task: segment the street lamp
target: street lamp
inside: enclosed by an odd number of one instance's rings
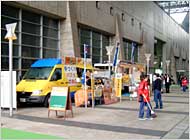
[[[147,76],[149,73],[149,63],[151,55],[150,53],[146,53],[145,55],[147,63]]]
[[[166,67],[167,65],[166,69],[166,73],[169,74],[169,68],[170,60],[166,60]]]
[[[106,46],[107,53],[108,57],[109,69],[109,79],[111,79],[111,70],[110,66],[111,60],[111,53],[114,47],[115,46]]]
[[[16,27],[17,23],[10,23],[12,24],[7,24],[5,25],[7,30],[7,35],[6,33],[5,39],[9,40],[9,82],[10,88],[9,92],[10,100],[10,104],[9,109],[10,107],[9,111],[10,109],[10,117],[12,117],[13,113],[13,94],[12,96],[13,87],[12,80],[13,82],[12,69],[12,64],[13,66],[12,61],[12,52],[13,44],[13,40],[16,40],[17,38],[15,32]]]

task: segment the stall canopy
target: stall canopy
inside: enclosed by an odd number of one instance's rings
[[[81,68],[84,69],[84,61],[79,62],[76,66],[77,68]],[[86,64],[86,69],[94,69],[92,65],[89,63]]]
[[[75,57],[63,56],[62,59],[62,64],[67,65],[76,65],[77,68],[81,68],[84,69],[84,58]],[[91,59],[87,58],[86,61],[86,69],[93,69],[93,68],[92,64]]]
[[[127,68],[131,68],[136,67],[139,71],[144,72],[145,70],[145,68],[143,64],[134,63],[126,62],[122,62],[122,60],[119,64],[120,67]]]

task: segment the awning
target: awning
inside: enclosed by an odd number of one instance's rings
[[[81,68],[84,69],[84,64],[82,60],[81,62],[79,62],[76,66],[77,68]],[[94,69],[92,65],[88,63],[86,65],[86,69]]]
[[[40,59],[34,62],[31,66],[32,67],[53,67],[57,64],[61,64],[61,59],[49,58],[45,59]]]
[[[135,67],[139,69],[140,71],[144,71],[145,70],[144,65],[140,64],[134,64],[126,63],[122,63],[118,65],[121,67],[126,68],[131,68]]]

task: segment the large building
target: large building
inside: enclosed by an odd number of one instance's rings
[[[146,60],[145,53],[151,53],[150,66],[150,72],[160,69],[165,73],[173,74],[175,81],[177,76],[178,72],[189,72],[189,34],[180,26],[165,12],[154,2],[128,1],[56,1],[17,1],[11,2],[5,1],[1,3],[1,58],[2,70],[8,70],[8,41],[4,39],[6,33],[5,24],[16,22],[17,24],[16,30],[17,40],[14,41],[13,54],[13,68],[17,71],[18,77],[22,76],[34,61],[41,58],[53,58],[65,56],[70,56],[83,57],[84,47],[83,49],[83,44],[87,44],[90,46],[87,57],[91,58],[93,63],[105,63],[108,59],[106,50],[106,46],[115,46],[118,41],[120,44],[120,52],[119,59],[131,61],[132,43],[136,44],[134,52],[134,61],[140,63],[146,64]],[[167,60],[171,61],[168,66],[166,64]],[[112,57],[113,59],[114,52],[113,50]]]

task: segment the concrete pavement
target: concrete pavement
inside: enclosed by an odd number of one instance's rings
[[[69,110],[67,113],[69,117],[65,121],[62,117],[56,118],[55,116],[55,112],[51,111],[49,119],[47,115],[48,112],[47,108],[41,107],[29,107],[21,108],[14,112],[14,116],[12,118],[8,117],[8,111],[2,111],[2,119],[3,127],[33,132],[43,133],[46,134],[63,137],[65,139],[76,140],[80,139],[91,140],[95,140],[99,139],[104,140],[110,140],[115,139],[119,140],[130,139],[189,139],[189,92],[183,93],[180,90],[175,88],[176,89],[171,89],[171,93],[167,94],[166,93],[162,94],[164,107],[162,110],[155,110],[158,117],[151,121],[146,120],[144,121],[138,121],[138,113],[139,103],[135,100],[130,101],[128,97],[124,97],[121,102],[109,105],[99,105],[94,108],[79,108],[73,107],[74,117],[70,118],[71,114]],[[57,113],[61,116],[64,114],[61,112]],[[152,106],[154,106],[154,102],[152,102]]]

